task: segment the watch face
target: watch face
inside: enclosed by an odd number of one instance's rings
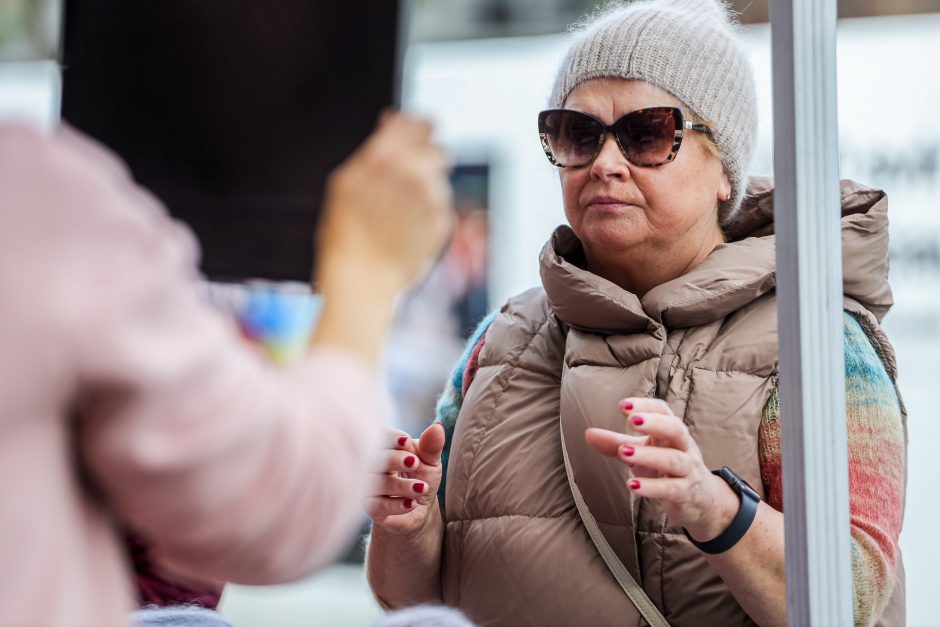
[[[717,470],[713,472],[725,481],[737,493],[746,493],[752,498],[756,500],[760,500],[759,494],[743,479],[727,466],[723,466]]]
[[[722,466],[716,471],[713,472],[727,483],[732,486],[736,484],[741,482],[740,478],[730,468],[726,466]]]

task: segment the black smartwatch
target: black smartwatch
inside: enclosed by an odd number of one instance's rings
[[[750,485],[729,468],[725,466],[711,472],[725,481],[739,497],[740,501],[739,511],[727,529],[714,539],[704,542],[699,542],[692,538],[683,527],[683,531],[694,546],[705,553],[712,554],[722,553],[733,547],[746,533],[750,527],[756,515],[760,498]]]

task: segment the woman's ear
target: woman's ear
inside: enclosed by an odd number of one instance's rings
[[[717,196],[718,200],[723,202],[729,200],[731,195],[731,185],[726,173],[723,172],[721,178],[717,192]]]

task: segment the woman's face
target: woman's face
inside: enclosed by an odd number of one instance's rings
[[[583,245],[588,263],[606,267],[650,260],[650,255],[670,255],[674,261],[681,261],[686,254],[692,260],[708,241],[711,249],[721,238],[717,217],[717,202],[728,197],[731,188],[719,158],[710,152],[701,133],[686,131],[675,161],[654,167],[635,166],[627,161],[613,137],[609,135],[593,163],[582,167],[561,169],[560,173],[566,217]],[[586,113],[608,125],[631,111],[652,106],[675,106],[686,110],[682,103],[663,90],[642,81],[604,78],[586,81],[573,90],[565,102],[565,108]]]

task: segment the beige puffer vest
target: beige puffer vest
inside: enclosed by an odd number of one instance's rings
[[[627,487],[628,471],[624,464],[600,456],[585,444],[585,427],[625,428],[617,402],[626,395],[663,397],[690,427],[709,467],[730,466],[763,495],[758,458],[758,432],[762,411],[775,384],[778,359],[772,197],[769,181],[756,181],[737,231],[753,235],[719,248],[689,274],[649,291],[642,299],[583,269],[580,245],[570,228],[560,227],[541,253],[542,290],[531,290],[509,301],[488,330],[477,373],[466,394],[453,437],[447,476],[443,573],[444,602],[460,608],[481,625],[637,625],[643,621],[603,562],[582,524],[569,488],[559,438],[565,438],[575,479],[600,528],[622,562],[673,626],[752,624],[718,576],[678,528],[670,525],[656,502],[635,498]],[[894,378],[894,355],[877,322],[892,304],[887,281],[886,200],[883,193],[846,182],[842,188],[846,307],[861,317]],[[886,624],[903,624],[903,588],[892,602]]]

